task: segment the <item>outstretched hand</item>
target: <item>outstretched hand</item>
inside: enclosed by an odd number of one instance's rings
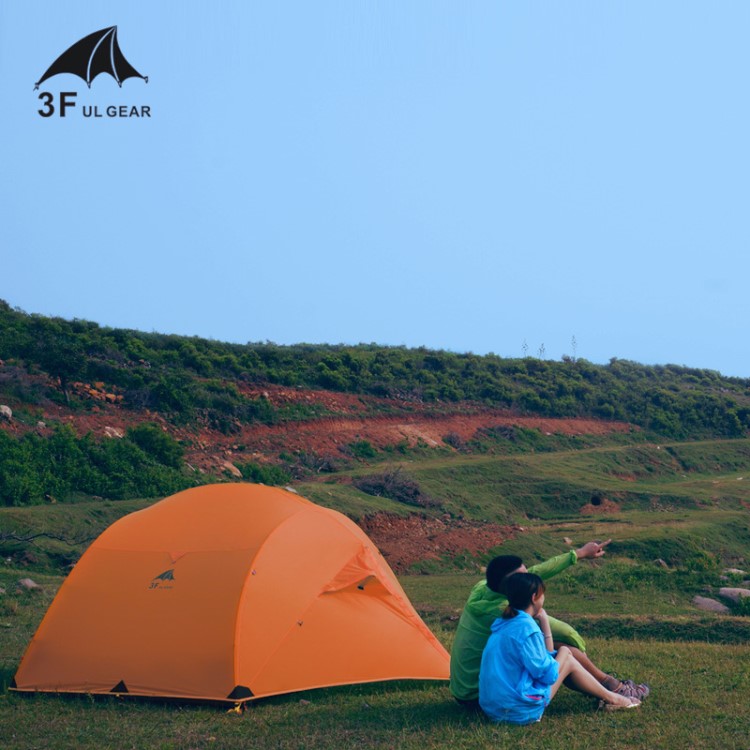
[[[576,550],[577,559],[595,559],[601,557],[605,554],[605,547],[612,541],[609,539],[603,542],[591,541]]]

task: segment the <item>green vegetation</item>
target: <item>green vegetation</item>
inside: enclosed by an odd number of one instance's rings
[[[144,424],[129,430],[124,439],[97,441],[89,434],[79,439],[70,426],[57,426],[49,439],[30,432],[17,439],[0,430],[0,505],[19,506],[70,499],[78,493],[115,499],[149,496],[163,496],[194,485],[197,481],[185,473],[182,466],[182,449],[177,442],[154,426]]]
[[[397,748],[407,750],[454,748],[461,750],[498,747],[545,748],[552,750],[582,750],[613,747],[652,748],[746,748],[749,728],[745,700],[750,683],[747,671],[736,667],[748,659],[748,647],[679,643],[645,643],[641,648],[628,641],[595,641],[591,645],[608,665],[624,673],[652,674],[653,697],[639,711],[607,715],[594,712],[590,702],[566,690],[555,699],[541,723],[531,727],[496,726],[467,713],[451,700],[446,686],[433,683],[386,683],[307,692],[263,701],[238,716],[216,707],[109,699],[4,696],[0,708],[5,748],[11,750],[44,747],[56,750],[90,748],[101,750],[129,747],[180,750],[184,748],[272,748],[310,750],[317,748]],[[690,691],[673,688],[684,683],[687,663],[691,672]]]
[[[290,483],[292,478],[290,474],[278,466],[266,464],[262,465],[255,462],[247,462],[238,464],[238,468],[246,480],[252,482],[265,484],[271,486],[286,485]]]
[[[608,499],[627,509],[675,511],[680,508],[739,506],[750,499],[750,476],[746,482],[744,476],[750,469],[749,440],[679,444],[606,447],[542,454],[538,453],[506,456],[465,456],[421,461],[409,471],[429,495],[440,501],[441,505],[456,515],[514,522],[579,514],[582,506]],[[698,457],[703,450],[705,458]]]
[[[7,566],[14,565],[35,573],[41,572],[47,575],[66,574],[92,541],[110,525],[123,516],[141,509],[154,501],[138,500],[113,501],[103,500],[89,500],[71,504],[59,504],[12,508],[0,508],[0,556]]]
[[[128,429],[126,437],[139,447],[156,461],[161,464],[178,470],[182,465],[184,451],[182,446],[156,425],[147,423],[143,423]]]
[[[330,473],[323,484],[308,481],[300,485],[301,493],[329,506],[335,499],[336,507],[357,519],[367,511],[368,503],[379,497],[378,509],[403,514],[405,504],[420,505],[425,513],[448,513],[454,517],[526,525],[533,521],[568,519],[581,524],[581,509],[603,503],[627,511],[642,510],[646,528],[653,523],[654,514],[664,514],[677,526],[680,512],[691,510],[701,511],[708,526],[721,526],[721,509],[743,513],[744,503],[750,503],[750,439],[660,444],[613,445],[575,450],[504,455],[490,454],[428,454],[418,459],[412,455],[380,464]],[[429,502],[410,502],[410,497],[428,497]],[[620,514],[610,516],[619,524]],[[729,528],[724,538],[734,537]],[[741,522],[734,530],[746,528]],[[403,484],[404,492],[395,492]],[[654,551],[643,549],[644,555]]]
[[[309,750],[346,748],[423,750],[509,747],[581,750],[619,746],[643,750],[655,748],[743,748],[748,742],[745,697],[750,686],[750,652],[747,646],[724,646],[708,644],[616,641],[590,641],[590,645],[610,668],[625,674],[648,674],[654,694],[639,711],[608,715],[594,712],[591,701],[564,689],[551,705],[541,723],[531,727],[498,726],[467,713],[451,700],[447,686],[437,683],[385,683],[306,692],[262,701],[238,715],[217,707],[127,700],[45,696],[27,697],[5,694],[0,697],[0,721],[6,750],[26,750],[31,747],[53,747],[60,750],[155,748],[166,750],[252,748],[271,748]],[[691,672],[690,690],[674,690],[674,686],[685,681],[686,664]]]
[[[346,448],[346,453],[359,460],[367,460],[375,458],[377,455],[377,451],[373,445],[367,440],[360,440],[350,443]]]
[[[139,414],[146,410],[170,427],[209,428],[230,436],[249,423],[269,424],[329,416],[325,408],[302,401],[273,406],[262,389],[269,384],[331,389],[387,398],[362,408],[403,414],[415,409],[462,413],[488,405],[527,415],[618,419],[640,426],[641,431],[605,437],[549,435],[515,426],[483,429],[470,441],[449,433],[442,448],[401,444],[379,449],[363,438],[342,446],[337,456],[319,456],[309,450],[282,454],[275,464],[247,463],[242,475],[258,482],[277,484],[395,460],[451,459],[444,471],[430,466],[428,479],[409,473],[420,489],[416,506],[430,507],[433,501],[453,513],[479,514],[487,504],[466,496],[465,489],[484,472],[500,507],[511,501],[532,517],[576,510],[582,502],[583,473],[593,476],[580,461],[568,468],[563,454],[596,448],[611,449],[593,458],[600,485],[589,490],[610,492],[645,505],[651,495],[673,503],[658,486],[637,498],[624,484],[644,478],[672,479],[713,471],[717,462],[732,472],[721,443],[714,461],[705,442],[698,447],[671,443],[657,456],[654,443],[684,438],[742,438],[750,427],[750,380],[723,377],[717,372],[672,366],[649,367],[615,359],[604,367],[566,356],[561,363],[531,358],[515,359],[397,347],[305,345],[284,347],[269,343],[229,344],[201,339],[106,328],[90,322],[29,315],[0,301],[0,399],[14,409],[14,420],[25,427],[23,437],[0,430],[0,504],[18,506],[53,500],[65,503],[82,495],[118,499],[161,495],[215,478],[188,470],[183,461],[184,448],[155,423],[130,428],[124,440],[99,440],[90,435],[78,438],[54,420],[51,431],[32,432],[45,407],[57,402],[83,414],[103,399]],[[455,452],[467,457],[518,456],[518,463],[507,462],[502,470],[518,477],[518,482],[498,481],[495,466],[454,462]],[[545,452],[557,452],[562,456],[531,482],[523,476],[529,456]],[[733,460],[738,471],[749,466],[750,449],[743,441]],[[641,444],[641,450],[620,451],[618,446]],[[541,497],[557,497],[554,508]],[[376,488],[370,494],[392,497]]]
[[[356,519],[380,510],[402,515],[415,512],[522,526],[533,533],[533,543],[523,531],[503,546],[511,551],[522,550],[525,558],[542,559],[560,549],[566,537],[579,540],[596,536],[614,537],[611,552],[645,564],[660,558],[670,567],[690,566],[700,573],[722,563],[733,565],[750,550],[750,526],[745,505],[750,502],[750,459],[747,439],[683,444],[619,446],[523,455],[457,455],[370,466],[324,475],[326,480],[295,484],[300,493],[314,501],[343,512]],[[89,519],[82,525],[94,529],[101,510],[107,508],[104,518],[108,523],[131,507],[130,502],[83,502],[81,497],[74,506],[61,503],[0,512],[0,555],[15,555],[18,547],[3,546],[2,531],[26,536],[50,530],[35,520],[45,518],[46,509],[56,518],[67,516],[71,525],[80,515]],[[286,485],[293,481],[290,473],[270,464],[240,463],[244,479],[271,485]],[[137,482],[159,474],[175,480],[175,492],[194,479],[149,458]],[[475,560],[461,556],[431,562],[420,569],[435,572],[478,568]],[[85,476],[95,471],[97,464],[88,465],[79,445],[101,448],[85,438],[76,439],[66,429],[63,443],[77,456]],[[597,500],[617,506],[622,512],[585,516],[580,511]],[[69,527],[65,536],[76,539],[88,535]],[[173,491],[165,487],[165,491],[141,494],[161,497]],[[127,443],[127,439],[102,443],[102,447]],[[63,472],[55,481],[72,481]],[[134,443],[128,450],[142,452]],[[75,557],[68,549],[67,562]]]
[[[355,479],[353,483],[356,488],[369,495],[387,498],[403,504],[425,508],[434,507],[439,504],[423,492],[418,483],[404,472],[401,467],[397,468],[380,473],[366,474]]]
[[[669,365],[649,367],[614,358],[606,367],[567,357],[560,362],[530,358],[516,359],[398,347],[310,345],[280,346],[270,343],[229,344],[201,339],[101,327],[92,322],[28,315],[0,301],[0,359],[7,362],[0,393],[17,403],[33,403],[45,398],[60,398],[75,404],[72,382],[101,382],[121,396],[126,407],[153,409],[179,424],[196,419],[229,433],[242,423],[298,419],[306,414],[304,407],[275,408],[262,396],[246,397],[237,385],[266,383],[319,388],[389,397],[406,404],[475,402],[510,409],[520,413],[557,417],[585,417],[623,420],[667,437],[681,438],[742,436],[750,427],[750,380],[724,377],[717,372]],[[60,390],[45,388],[23,376],[39,372],[49,374]]]

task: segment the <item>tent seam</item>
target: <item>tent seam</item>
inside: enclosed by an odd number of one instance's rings
[[[240,635],[241,631],[240,624],[240,613],[242,609],[253,573],[255,562],[271,538],[283,527],[300,513],[304,512],[305,508],[301,507],[287,517],[270,532],[259,546],[250,561],[241,592],[237,602],[237,607],[235,613],[235,617],[233,641],[233,678],[235,687],[239,684],[239,655]],[[304,499],[296,497],[299,501]],[[250,686],[245,686],[251,689]]]

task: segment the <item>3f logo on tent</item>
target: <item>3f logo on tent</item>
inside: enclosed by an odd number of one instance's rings
[[[149,590],[158,589],[169,589],[173,588],[174,576],[174,569],[169,569],[158,575],[153,578],[149,586]]]
[[[71,74],[80,78],[91,88],[92,83],[99,74],[105,73],[114,78],[120,88],[128,78],[141,78],[147,83],[149,78],[140,74],[123,55],[117,39],[117,27],[113,26],[90,34],[76,42],[58,57],[35,84],[35,91],[47,79],[60,74]],[[107,106],[83,105],[79,111],[87,118],[117,117],[138,118],[151,117],[151,106],[114,104]],[[67,111],[76,108],[77,91],[61,91],[56,102],[54,94],[44,90],[38,97],[42,104],[42,108],[36,111],[45,119],[57,114],[61,117],[66,117]]]

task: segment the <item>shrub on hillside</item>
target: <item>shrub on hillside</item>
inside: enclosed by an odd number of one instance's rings
[[[253,462],[239,463],[237,467],[240,471],[245,479],[252,482],[273,486],[285,485],[289,483],[292,478],[290,474],[280,467],[268,464],[263,465]]]
[[[365,461],[377,457],[377,449],[367,440],[358,440],[341,447],[340,449],[343,453],[356,459]]]
[[[64,501],[77,494],[92,495],[113,499],[165,496],[194,485],[195,479],[184,474],[180,468],[163,463],[131,439],[109,439],[99,442],[89,434],[79,438],[69,425],[55,428],[51,437],[43,437],[30,432],[18,439],[0,430],[0,504],[8,506],[21,506],[41,503],[52,498]],[[161,453],[161,459],[175,460],[169,436],[166,442],[157,438],[150,447]],[[153,437],[151,432],[142,430],[135,432],[144,443],[144,434]]]
[[[451,447],[460,452],[467,450],[467,446],[466,441],[463,440],[459,434],[452,432],[445,435],[442,439],[445,444]]]
[[[284,462],[285,467],[295,479],[301,479],[312,474],[330,473],[340,471],[343,467],[343,462],[333,456],[327,455],[320,455],[312,451],[297,451],[290,453],[284,451],[279,454],[279,459]]]
[[[158,426],[151,423],[144,423],[127,429],[126,438],[134,443],[146,453],[162,464],[174,468],[179,468],[182,464],[184,451],[180,443]]]
[[[421,491],[419,484],[399,467],[381,473],[368,475],[354,480],[353,485],[367,494],[378,497],[385,497],[404,504],[419,507],[435,507],[440,504]]]

